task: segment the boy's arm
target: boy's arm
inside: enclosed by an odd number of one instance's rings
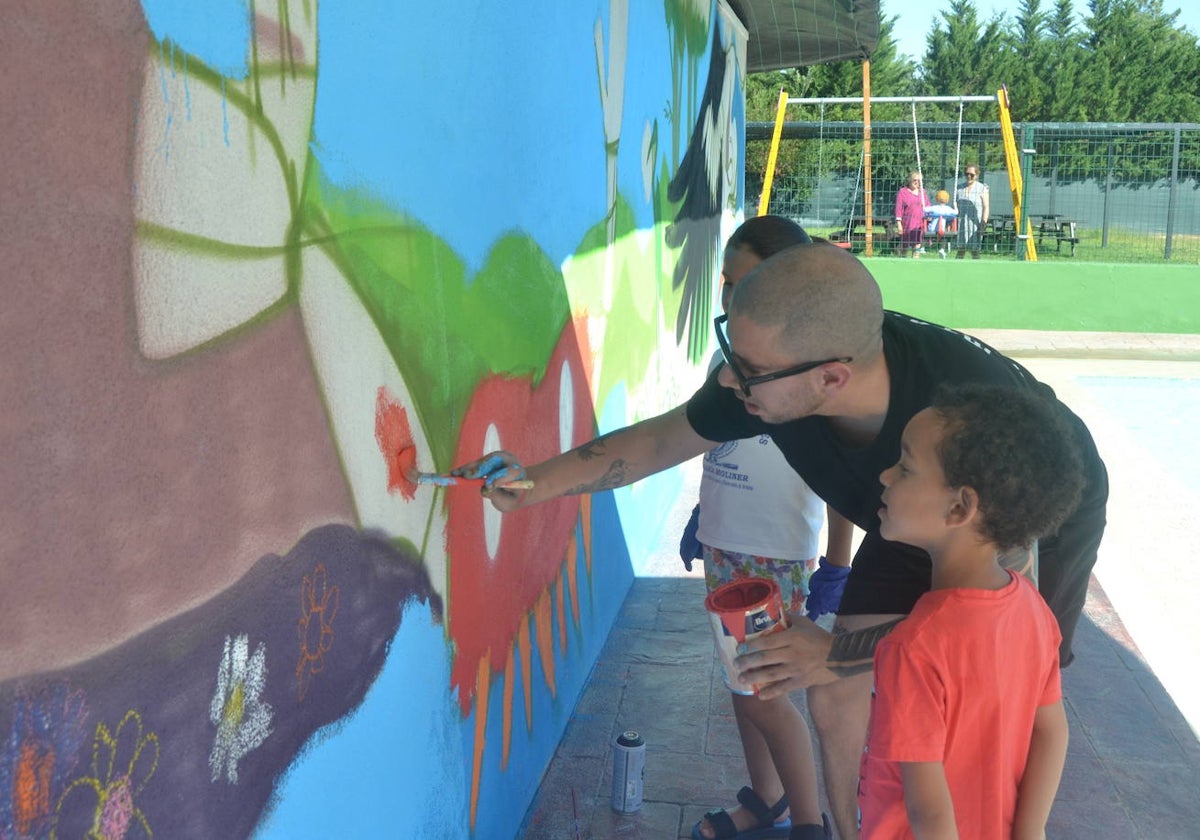
[[[827,561],[833,565],[844,567],[849,567],[851,563],[851,553],[854,525],[835,511],[832,507],[826,505],[827,541],[825,556]]]
[[[901,762],[900,767],[906,810],[911,829],[917,840],[957,840],[958,835],[950,793],[943,762]]]
[[[1068,739],[1068,727],[1063,705],[1061,701],[1039,707],[1035,715],[1033,731],[1025,770],[1019,786],[1017,806],[1013,829],[1013,840],[1044,840],[1046,823],[1058,788],[1065,761]]]

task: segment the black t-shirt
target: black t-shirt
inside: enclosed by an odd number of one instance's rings
[[[787,460],[815,492],[834,509],[868,533],[878,533],[882,487],[878,476],[899,459],[901,432],[911,417],[930,405],[935,389],[945,383],[977,383],[1036,388],[1053,397],[1052,390],[1015,362],[980,341],[963,333],[895,312],[886,311],[882,330],[884,351],[890,378],[889,404],[883,427],[872,443],[859,447],[847,445],[833,432],[827,417],[813,416],[780,424],[770,424],[746,412],[733,390],[717,384],[715,372],[687,403],[687,417],[694,430],[706,439],[717,441],[737,440],[764,433],[771,436]],[[1084,458],[1098,458],[1089,437]],[[1083,423],[1072,415],[1075,425],[1087,436]]]

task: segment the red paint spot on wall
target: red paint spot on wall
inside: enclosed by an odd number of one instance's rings
[[[402,405],[388,393],[386,388],[381,386],[378,390],[377,399],[375,436],[388,468],[388,491],[392,493],[399,492],[405,500],[413,500],[417,486],[408,477],[416,466],[416,452],[406,411]]]

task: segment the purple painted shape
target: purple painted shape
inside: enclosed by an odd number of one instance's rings
[[[442,605],[419,558],[394,547],[389,540],[342,525],[325,525],[310,532],[285,556],[265,555],[236,584],[204,604],[155,627],[104,654],[74,667],[0,683],[0,732],[12,732],[32,696],[51,694],[64,685],[86,700],[86,717],[76,753],[59,759],[76,761],[72,778],[54,783],[47,800],[62,807],[57,819],[58,836],[84,836],[101,808],[98,792],[127,799],[130,837],[148,828],[156,837],[237,838],[250,836],[286,770],[316,732],[345,717],[360,704],[380,671],[407,604],[414,598],[429,602],[440,618]],[[228,640],[246,636],[247,667],[261,647],[265,657],[261,690],[236,695],[270,710],[269,734],[236,756],[236,784],[229,780],[230,751],[220,752],[218,773],[209,761],[224,718],[214,696]],[[115,757],[104,777],[92,780],[92,743]],[[17,759],[11,741],[0,748],[0,765],[12,767]],[[299,624],[319,618],[325,634],[298,634]],[[316,616],[316,607],[324,607],[330,614]]]

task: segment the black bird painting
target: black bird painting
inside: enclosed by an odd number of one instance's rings
[[[714,278],[718,273],[722,211],[728,198],[725,171],[735,150],[732,123],[732,110],[737,71],[735,63],[728,60],[728,51],[722,45],[719,25],[714,25],[710,65],[698,117],[678,169],[668,185],[668,200],[679,203],[677,214],[666,230],[666,242],[670,247],[682,249],[674,271],[672,288],[683,291],[676,322],[676,341],[681,344],[687,334],[688,358],[696,364],[703,360],[714,298]]]

